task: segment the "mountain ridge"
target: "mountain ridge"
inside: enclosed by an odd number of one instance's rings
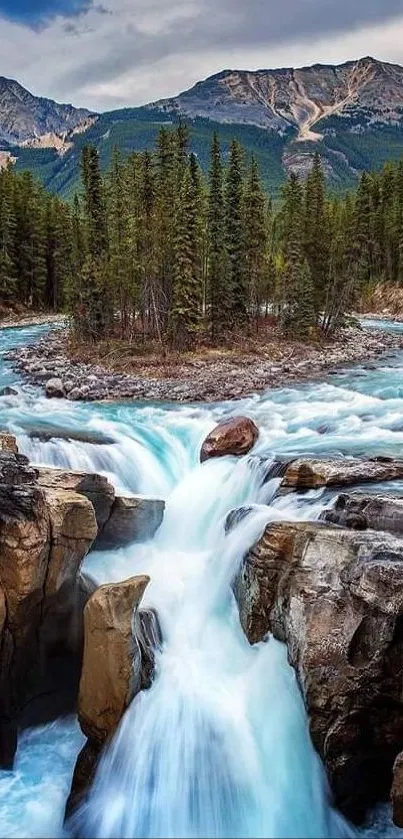
[[[191,126],[192,148],[205,169],[209,164],[209,149],[213,132],[219,132],[225,156],[232,137],[236,136],[249,153],[257,158],[266,188],[276,197],[288,171],[296,171],[304,175],[310,168],[315,151],[319,151],[332,189],[337,193],[355,185],[361,171],[380,168],[388,159],[396,160],[403,156],[403,66],[367,57],[337,65],[319,63],[299,68],[287,67],[268,70],[222,70],[174,97],[158,100],[142,107],[127,108],[99,114],[32,95],[14,80],[0,77],[0,166],[11,160],[20,169],[29,169],[42,179],[48,188],[67,197],[73,195],[79,184],[79,159],[82,146],[92,142],[99,150],[102,167],[107,169],[115,146],[125,155],[153,147],[161,123],[171,124],[186,119]]]

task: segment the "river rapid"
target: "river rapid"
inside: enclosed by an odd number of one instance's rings
[[[90,553],[84,569],[100,582],[123,579],[141,572],[152,576],[143,603],[158,610],[164,640],[152,689],[135,698],[101,764],[88,802],[70,829],[77,837],[268,837],[308,837],[403,836],[403,832],[391,826],[388,808],[380,808],[364,830],[356,831],[332,808],[323,768],[311,745],[303,702],[284,647],[273,639],[251,648],[242,634],[230,584],[243,555],[272,520],[316,519],[331,497],[320,491],[274,499],[278,478],[265,482],[268,460],[304,454],[401,455],[403,444],[403,351],[381,359],[374,365],[349,368],[323,381],[269,392],[234,403],[182,405],[143,403],[87,404],[45,399],[37,389],[21,381],[4,357],[7,350],[46,335],[46,327],[0,330],[0,388],[11,384],[19,395],[0,397],[0,428],[15,432],[20,448],[35,463],[104,473],[123,495],[142,494],[166,499],[165,521],[152,542],[112,552]],[[62,818],[75,760],[84,740],[73,718],[21,734],[14,772],[0,772],[0,835],[7,837],[63,837]],[[261,429],[258,443],[250,457],[199,463],[199,449],[205,436],[221,418],[241,413],[252,417]],[[57,440],[33,441],[25,431],[38,425],[104,435],[114,442],[98,445]],[[223,525],[229,511],[245,504],[253,505],[253,513],[226,537]],[[403,482],[396,482],[387,488],[403,495]],[[403,324],[384,323],[382,328],[403,331]],[[367,321],[365,329],[380,325]]]

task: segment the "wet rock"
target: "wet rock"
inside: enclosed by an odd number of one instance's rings
[[[281,485],[281,490],[311,489],[335,486],[346,486],[356,484],[394,480],[403,478],[403,461],[391,458],[375,458],[365,459],[352,458],[328,459],[300,458],[289,464]]]
[[[140,647],[132,628],[139,622],[137,610],[150,577],[134,577],[124,582],[102,586],[96,590],[89,600],[84,611],[85,640],[83,666],[81,675],[78,712],[81,728],[88,739],[77,760],[70,793],[66,807],[66,817],[70,816],[83,800],[92,781],[103,747],[113,735],[127,707],[142,687],[142,664]]]
[[[46,424],[41,425],[35,425],[34,427],[22,426],[24,431],[29,438],[45,442],[52,440],[64,440],[90,444],[93,445],[110,445],[114,443],[114,439],[98,431],[91,431],[87,432],[79,430],[69,429],[64,429],[57,426],[53,427]]]
[[[162,634],[157,612],[153,609],[140,609],[137,614],[136,619],[136,636],[140,647],[142,664],[141,675],[141,688],[146,689],[150,688],[154,678],[155,670],[155,653],[160,650],[162,645]]]
[[[111,514],[96,542],[96,549],[104,549],[122,547],[135,542],[145,541],[151,539],[159,528],[163,520],[165,505],[165,501],[138,497],[116,497],[112,507]]]
[[[66,395],[63,383],[61,379],[56,377],[49,379],[46,383],[45,391],[48,398],[64,398]]]
[[[95,474],[90,474],[74,471],[68,471],[61,469],[54,469],[45,467],[41,467],[37,469],[38,475],[38,482],[40,486],[50,489],[60,489],[75,492],[88,498],[94,508],[99,531],[104,527],[110,516],[115,497],[115,490],[105,477]]]
[[[17,442],[15,436],[12,435],[6,432],[0,432],[0,452],[9,452],[14,454],[18,454],[18,447]]]
[[[120,583],[105,585],[98,588],[87,603],[84,613],[85,638],[83,664],[79,695],[79,722],[84,733],[90,740],[103,744],[115,730],[122,717],[124,712],[141,686],[141,658],[137,642],[133,634],[133,624],[135,612],[138,607],[149,581],[149,577],[139,576]]]
[[[18,486],[19,485],[30,484],[36,481],[37,471],[29,465],[28,459],[24,456],[8,451],[0,451],[0,493],[2,485],[5,487],[8,485]],[[3,495],[2,499],[3,507],[7,504],[7,491],[3,489]]]
[[[345,494],[339,496],[331,510],[324,511],[321,516],[321,520],[328,523],[359,530],[369,529],[388,532],[397,535],[403,535],[403,497],[388,495],[367,495],[357,492],[349,495]]]
[[[393,781],[391,793],[392,806],[393,810],[393,820],[396,826],[403,828],[403,752],[398,755],[398,756],[395,762],[393,770]]]
[[[276,523],[268,526],[263,536],[245,559],[234,585],[244,632],[251,643],[260,642],[270,633],[287,644],[289,659],[296,671],[308,713],[313,742],[325,764],[338,807],[350,818],[360,820],[368,808],[389,794],[395,757],[403,750],[403,543],[391,535],[369,531],[361,533],[316,523]]]
[[[10,386],[6,386],[0,389],[0,397],[9,396],[18,396],[18,391]]]
[[[253,447],[257,441],[259,436],[259,430],[253,421],[246,417],[236,417],[222,422],[208,435],[203,444],[201,450],[200,459],[202,463],[209,459],[219,457],[230,455],[241,456],[247,454]]]

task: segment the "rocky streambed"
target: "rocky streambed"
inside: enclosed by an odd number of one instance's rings
[[[325,765],[337,805],[350,818],[358,822],[380,800],[392,796],[396,823],[403,826],[403,499],[388,491],[389,482],[403,479],[403,459],[381,458],[297,458],[276,469],[268,462],[266,480],[277,473],[279,498],[322,488],[333,492],[319,522],[271,522],[244,557],[233,584],[243,630],[251,645],[264,641],[269,633],[286,644],[289,660],[296,672],[308,715],[312,740]],[[163,522],[165,502],[155,499],[117,497],[112,485],[101,475],[30,466],[10,433],[0,435],[0,628],[1,640],[0,761],[3,768],[13,765],[17,728],[49,720],[77,707],[80,724],[87,741],[77,760],[67,812],[70,816],[85,798],[101,756],[136,694],[151,687],[155,656],[163,641],[157,613],[140,605],[150,580],[146,574],[99,586],[80,571],[88,550],[129,545],[152,538]],[[255,445],[259,430],[250,419],[243,417],[224,422],[211,432],[200,452],[201,461],[247,454]],[[226,531],[232,537],[253,512],[253,508],[235,509],[227,519]],[[384,494],[355,490],[356,484],[383,484]]]
[[[381,331],[353,328],[340,331],[335,341],[326,344],[270,343],[258,353],[215,353],[200,357],[187,356],[165,370],[163,363],[158,370],[148,368],[147,373],[127,374],[96,364],[88,364],[69,357],[67,333],[58,330],[27,347],[21,347],[10,352],[8,356],[20,373],[32,383],[43,387],[49,397],[65,397],[71,401],[89,401],[130,399],[180,402],[195,401],[219,401],[241,398],[266,389],[317,378],[328,372],[339,372],[342,367],[359,362],[371,363],[382,354],[403,348],[402,335]]]

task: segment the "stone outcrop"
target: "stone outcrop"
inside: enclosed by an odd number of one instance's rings
[[[142,658],[140,646],[134,629],[138,622],[137,610],[150,578],[145,576],[139,576],[120,583],[101,586],[91,596],[84,610],[85,638],[83,664],[80,684],[78,714],[81,727],[88,739],[78,757],[74,773],[71,791],[66,809],[66,815],[70,816],[82,801],[93,778],[102,749],[115,732],[124,713],[133,698],[142,688]]]
[[[14,436],[6,432],[0,432],[0,452],[9,452],[14,454],[18,454],[18,446],[16,440]]]
[[[289,659],[296,671],[308,712],[313,743],[324,761],[337,804],[349,817],[359,820],[367,808],[389,793],[394,760],[403,747],[403,542],[390,535],[368,531],[363,533],[312,523],[276,523],[268,526],[262,538],[245,558],[234,585],[242,626],[251,644],[263,640],[269,632],[287,644]]]
[[[391,794],[393,813],[393,821],[398,827],[403,828],[403,752],[398,755],[398,756],[395,762],[393,772],[393,780]]]
[[[257,441],[259,436],[259,430],[253,421],[246,417],[235,417],[222,422],[214,428],[207,437],[204,442],[201,449],[200,459],[202,463],[210,459],[229,455],[240,456],[247,454],[253,447]]]
[[[93,504],[99,531],[103,528],[110,516],[115,498],[115,490],[105,477],[97,474],[91,474],[75,471],[69,471],[44,467],[38,468],[38,481],[41,486],[47,489],[56,489],[75,492],[86,497]]]
[[[313,489],[325,487],[348,486],[364,483],[389,481],[403,478],[403,460],[378,457],[380,458],[361,459],[357,458],[321,459],[300,458],[290,463],[287,468],[281,486],[281,490],[294,490]]]
[[[100,532],[96,545],[96,549],[103,549],[123,547],[134,542],[145,541],[153,537],[163,521],[165,502],[161,500],[138,497],[116,497],[108,520]]]
[[[57,488],[43,488],[37,482],[37,471],[30,467],[25,457],[9,452],[0,452],[0,627],[0,765],[11,767],[15,751],[17,725],[33,724],[52,718],[52,714],[73,710],[77,690],[82,650],[82,640],[77,632],[72,637],[72,625],[78,593],[77,586],[78,572],[82,561],[96,537],[97,528],[94,510],[91,503],[83,496]],[[68,680],[70,693],[68,701],[64,693]],[[45,697],[50,700],[44,711]],[[74,684],[73,661],[76,672]]]
[[[332,509],[323,512],[321,519],[325,522],[357,530],[365,530],[370,529],[392,533],[396,535],[403,535],[403,497],[387,495],[367,495],[358,492],[347,495],[343,494],[338,497]]]

